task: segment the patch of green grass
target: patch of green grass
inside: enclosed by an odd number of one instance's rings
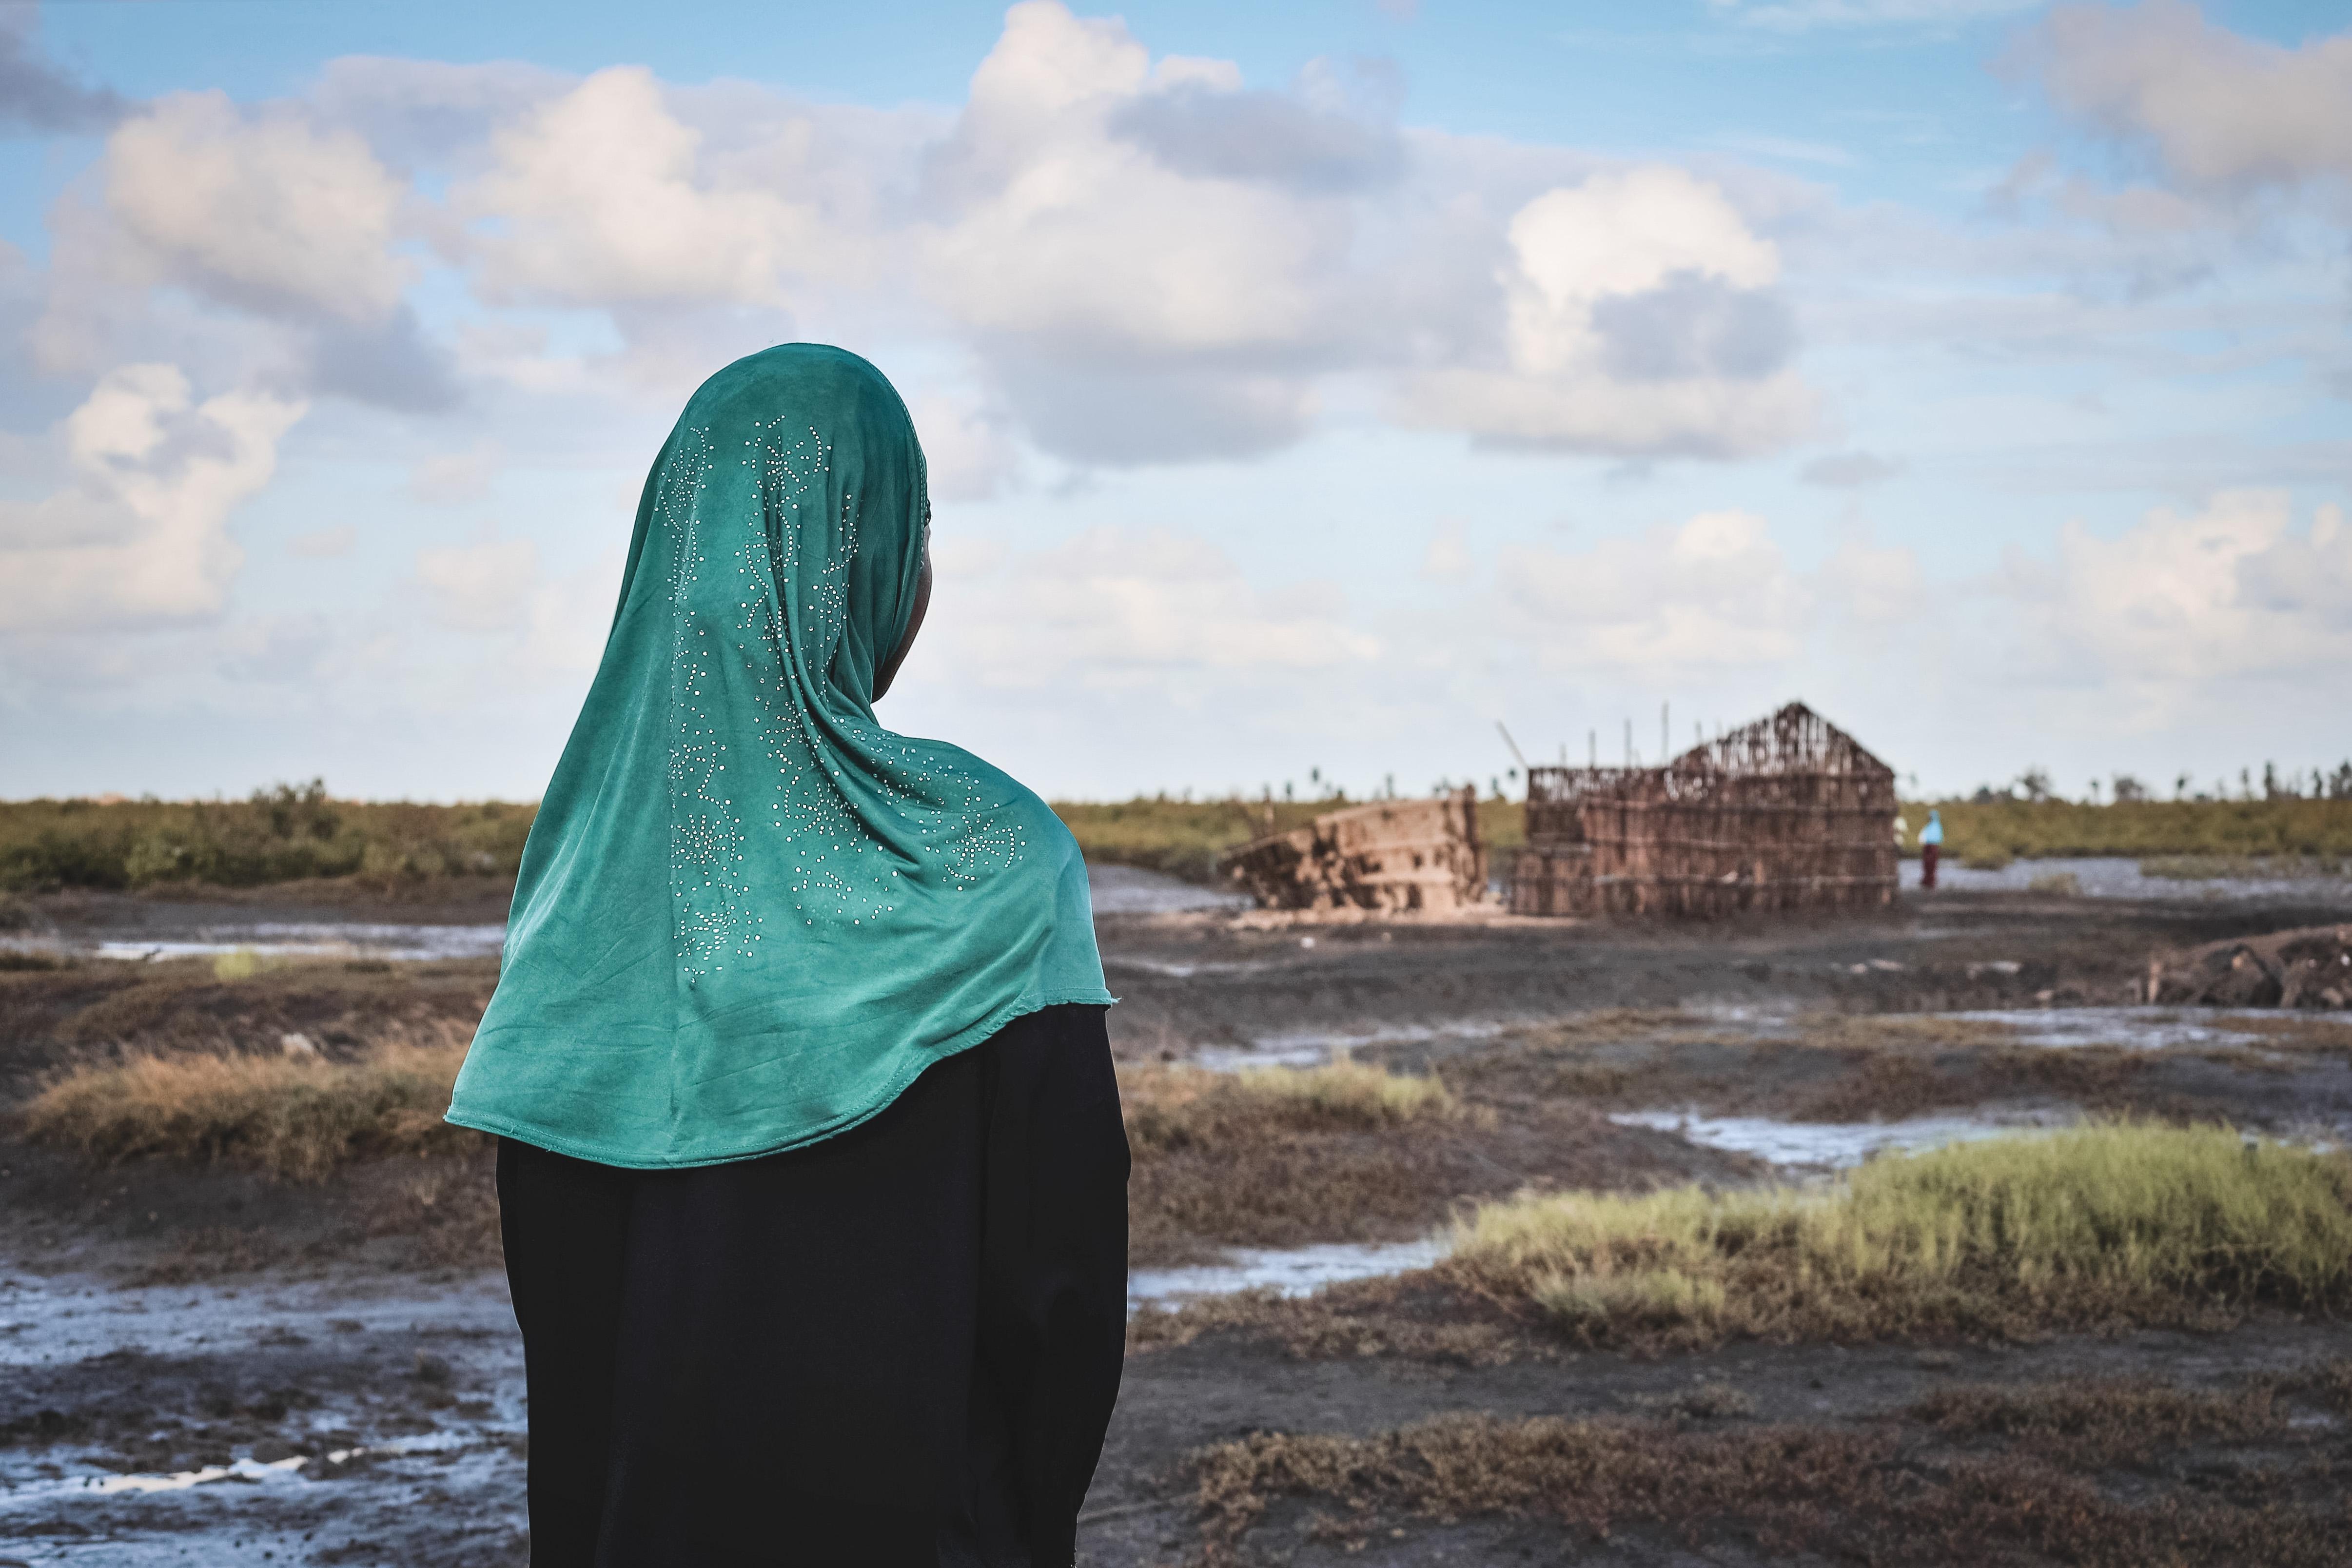
[[[2021,1332],[2070,1322],[2199,1321],[2262,1305],[2336,1311],[2352,1305],[2352,1161],[2276,1144],[2247,1145],[2230,1129],[2098,1123],[2043,1138],[1987,1141],[1874,1161],[1827,1191],[1674,1189],[1644,1195],[1532,1194],[1483,1206],[1458,1226],[1453,1265],[1479,1288],[1528,1300],[1573,1338],[1591,1342],[1710,1343],[1739,1335],[1782,1339],[1881,1338],[1916,1332]]]
[[[293,1057],[198,1055],[148,1057],[74,1070],[37,1095],[21,1113],[26,1138],[72,1148],[95,1162],[108,1164],[151,1157],[248,1168],[288,1182],[318,1183],[356,1161],[398,1153],[460,1156],[478,1144],[478,1135],[442,1121],[466,1047],[461,1039],[426,1045],[381,1047],[360,1059],[343,1063]]]
[[[0,803],[0,889],[39,891],[64,888],[127,889],[177,882],[249,887],[309,879],[359,876],[384,882],[449,877],[514,876],[537,807],[492,802],[446,805],[336,800],[317,782],[257,792],[246,801],[201,802],[43,800]]]
[[[1966,866],[1996,868],[2014,858],[2075,857],[2275,858],[2320,858],[2335,863],[2352,857],[2352,799],[2282,798],[2259,800],[2131,802],[2103,805],[2063,801],[1918,802],[1902,806],[1911,854],[1931,805],[1939,811],[1946,829],[1945,855]]]

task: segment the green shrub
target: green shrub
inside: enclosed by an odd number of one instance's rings
[[[459,876],[513,876],[536,808],[494,803],[446,805],[337,801],[314,781],[302,786],[282,784],[239,802],[112,802],[39,800],[0,805],[0,889],[45,890],[61,888],[126,889],[176,882],[244,886],[360,874],[383,881]]]

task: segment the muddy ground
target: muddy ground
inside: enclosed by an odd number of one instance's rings
[[[1334,1129],[1138,1163],[1138,1264],[1205,1262],[1225,1247],[1396,1241],[1427,1234],[1464,1200],[1517,1188],[1809,1179],[1846,1157],[1831,1129],[2131,1112],[2312,1136],[2352,1130],[2352,1025],[2339,1019],[2178,1016],[2133,1007],[2150,951],[2334,918],[2319,904],[2075,900],[2003,892],[1910,897],[1889,919],[1705,926],[1272,924],[1211,912],[1104,918],[1117,1052],[1138,1070],[1316,1058],[1333,1047],[1444,1078],[1476,1115],[1385,1131]],[[1649,1359],[1434,1334],[1370,1355],[1287,1339],[1241,1313],[1196,1338],[1137,1348],[1082,1536],[1082,1561],[1123,1568],[1205,1561],[1381,1563],[2352,1563],[2352,1327],[2272,1319],[2214,1333],[2123,1331],[2005,1344],[1750,1345]],[[0,1162],[0,1563],[521,1563],[521,1376],[478,1163],[382,1162],[317,1189],[147,1164],[93,1172],[65,1152],[6,1142]],[[494,971],[487,961],[338,959],[332,985],[294,965],[230,984],[168,957],[127,981],[119,967],[0,972],[0,1094],[16,1101],[55,1071],[127,1049],[257,1049],[298,1028],[331,1055],[361,1050],[389,1021],[416,1031],[467,1018]],[[50,900],[38,913],[58,930],[172,941],[252,921],[470,925],[498,919],[495,889],[455,903],[379,906],[314,888],[290,901]],[[1801,1130],[1775,1165],[1737,1145],[1755,1127]]]

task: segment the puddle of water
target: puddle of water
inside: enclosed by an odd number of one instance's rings
[[[418,1334],[461,1342],[504,1343],[515,1336],[512,1311],[501,1280],[493,1276],[436,1290],[373,1289],[361,1286],[304,1282],[212,1286],[156,1286],[119,1289],[94,1276],[0,1277],[0,1369],[73,1363],[121,1351],[167,1357],[221,1352],[296,1334],[315,1343],[333,1338],[337,1321],[359,1325],[350,1331]]]
[[[1500,1021],[1473,1021],[1440,1027],[1419,1026],[1383,1026],[1360,1033],[1298,1032],[1263,1037],[1245,1047],[1203,1047],[1185,1059],[1198,1067],[1219,1071],[1236,1071],[1254,1067],[1280,1066],[1309,1067],[1322,1065],[1365,1047],[1439,1041],[1482,1041],[1496,1038],[1515,1025]]]
[[[1917,1152],[1956,1142],[2045,1132],[2074,1122],[2073,1116],[2025,1115],[2011,1118],[1958,1115],[1916,1118],[1889,1122],[1803,1123],[1757,1117],[1706,1117],[1666,1110],[1612,1113],[1608,1119],[1617,1124],[1673,1132],[1703,1146],[1755,1156],[1778,1164],[1840,1169],[1856,1166],[1881,1152]]]
[[[296,1455],[268,1462],[243,1456],[227,1464],[171,1473],[93,1474],[0,1489],[0,1508],[46,1501],[85,1500],[184,1491],[225,1480],[266,1484],[301,1483],[311,1479],[301,1472],[315,1463],[310,1456]],[[483,1446],[482,1434],[443,1430],[390,1437],[367,1444],[330,1450],[320,1457],[326,1467],[340,1467],[357,1458],[446,1454]]]
[[[1087,871],[1092,907],[1096,914],[1132,915],[1208,910],[1239,910],[1254,907],[1254,900],[1245,895],[1188,882],[1171,876],[1131,867],[1089,864]]]
[[[2319,876],[2277,879],[2183,879],[2143,877],[2137,858],[2102,857],[2021,859],[1998,870],[1974,869],[1950,863],[1938,867],[1939,886],[1962,890],[2028,890],[2036,879],[2064,875],[2074,877],[2081,896],[2097,899],[2160,900],[2292,900],[2311,903],[2352,905],[2352,878]],[[1917,890],[1919,873],[1917,861],[1906,861],[1901,878],[1906,889]]]
[[[1326,1065],[1333,1059],[1333,1049],[1327,1044],[1311,1042],[1294,1046],[1236,1047],[1209,1046],[1201,1047],[1184,1060],[1192,1066],[1213,1072],[1237,1073],[1251,1068],[1273,1067],[1311,1068]]]
[[[1958,1020],[1993,1022],[2014,1029],[2016,1043],[2053,1048],[2110,1045],[2131,1050],[2160,1050],[2180,1047],[2242,1046],[2259,1040],[2262,1030],[2244,1026],[2252,1022],[2274,1027],[2284,1019],[2317,1030],[2338,1028],[2352,1041],[2352,1019],[2273,1009],[2179,1008],[2154,1006],[2078,1007],[2074,1008],[1985,1010],[1934,1015]]]
[[[1330,1284],[1391,1274],[1431,1266],[1448,1254],[1447,1243],[1433,1237],[1408,1243],[1328,1244],[1285,1249],[1233,1249],[1223,1263],[1177,1268],[1130,1271],[1129,1281],[1129,1309],[1131,1313],[1147,1306],[1171,1307],[1185,1300],[1270,1287],[1285,1297],[1302,1297]]]
[[[205,926],[168,939],[99,934],[90,939],[58,936],[0,939],[0,948],[54,955],[131,961],[218,956],[247,950],[261,957],[343,957],[409,962],[499,956],[506,935],[504,925],[433,925],[257,922],[249,925]]]
[[[1103,960],[1107,970],[1112,972],[1129,971],[1180,979],[1206,975],[1223,975],[1265,972],[1278,966],[1260,961],[1218,961],[1192,963],[1154,960],[1124,954],[1105,954]]]

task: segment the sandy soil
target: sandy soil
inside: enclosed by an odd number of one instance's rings
[[[1103,917],[1117,1051],[1130,1063],[1310,1059],[1335,1046],[1444,1077],[1489,1120],[1413,1146],[1346,1138],[1286,1149],[1299,1187],[1361,1181],[1355,1206],[1220,1207],[1206,1175],[1160,1174],[1198,1200],[1161,1260],[1197,1258],[1222,1245],[1379,1240],[1423,1234],[1458,1200],[1537,1180],[1574,1185],[1752,1180],[1769,1167],[1695,1135],[1730,1120],[1813,1129],[1929,1115],[2055,1117],[2105,1110],[2228,1120],[2284,1134],[2352,1127],[2352,1026],[2336,1019],[2183,1019],[2132,1006],[2150,951],[2328,918],[2291,901],[2075,900],[1993,891],[1907,900],[1887,920],[1700,927],[1250,923],[1213,911]],[[2318,1531],[2279,1562],[2352,1563],[2352,1420],[2323,1371],[2352,1354],[2346,1325],[2266,1321],[2223,1334],[2066,1335],[2027,1345],[1736,1346],[1650,1361],[1547,1348],[1475,1366],[1444,1355],[1305,1356],[1244,1327],[1138,1351],[1082,1536],[1084,1562],[1126,1568],[1192,1562],[1724,1563],[1949,1561],[1967,1531],[1889,1547],[1926,1500],[1960,1496],[1985,1465],[2009,1465],[2012,1494],[2072,1498],[2075,1515],[2118,1509],[2109,1532],[2187,1509],[2173,1561],[2244,1563],[2207,1516]],[[480,1174],[394,1163],[302,1193],[226,1172],[88,1171],[58,1153],[4,1143],[0,1169],[0,1563],[521,1563],[520,1362],[499,1277],[481,1266]],[[1814,1504],[1811,1536],[1769,1508],[1657,1522],[1626,1512],[1602,1536],[1547,1509],[1452,1499],[1456,1517],[1409,1498],[1283,1491],[1204,1508],[1194,1453],[1255,1433],[1371,1437],[1462,1413],[1598,1421],[1660,1455],[1706,1458],[1744,1442],[1786,1456],[1832,1441],[1911,1489],[1913,1513],[1876,1515],[1867,1500]],[[2102,1445],[2095,1425],[2049,1434],[1938,1418],[1937,1390],[2075,1387],[2093,1408],[2122,1388],[2265,1405],[2262,1423]],[[498,891],[440,907],[341,901],[311,889],[295,902],[46,901],[58,931],[184,932],[263,920],[464,925],[499,918]],[[50,999],[6,1015],[0,1081],[11,1097],[104,1042]],[[2000,1535],[2013,1520],[1987,1501],[1979,1563],[2093,1562],[2061,1535]],[[408,967],[382,980],[416,1008],[464,1010],[479,963]],[[1657,1110],[1698,1117],[1686,1131],[1610,1121]],[[249,996],[219,1027],[275,1027]],[[1411,1182],[1347,1175],[1390,1164]]]

